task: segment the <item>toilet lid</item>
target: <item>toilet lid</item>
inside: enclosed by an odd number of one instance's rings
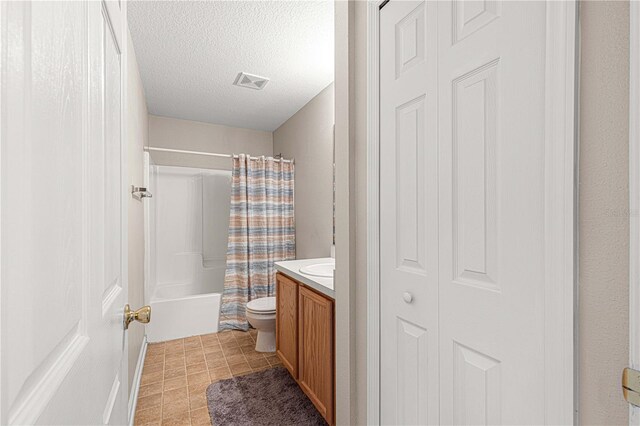
[[[276,312],[276,297],[264,297],[249,301],[246,306],[248,310],[255,312]]]

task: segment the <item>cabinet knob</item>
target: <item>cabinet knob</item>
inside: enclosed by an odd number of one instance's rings
[[[412,294],[408,292],[404,292],[403,295],[403,300],[407,303],[411,303],[413,300],[413,296]]]

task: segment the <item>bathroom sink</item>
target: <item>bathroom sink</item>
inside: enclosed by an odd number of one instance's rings
[[[332,278],[335,265],[334,263],[320,263],[306,266],[299,268],[300,273],[312,276],[319,277]]]

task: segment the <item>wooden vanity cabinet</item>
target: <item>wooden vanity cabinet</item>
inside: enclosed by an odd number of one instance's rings
[[[321,414],[330,425],[334,424],[335,409],[334,324],[334,300],[278,272],[277,277],[277,289],[276,352],[280,359]]]
[[[276,277],[277,286],[276,291],[276,352],[283,364],[289,371],[293,377],[297,380],[298,376],[298,283],[290,279],[282,274],[278,273]]]

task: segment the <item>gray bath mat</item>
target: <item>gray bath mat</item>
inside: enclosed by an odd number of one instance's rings
[[[243,376],[231,378],[209,385],[206,391],[208,408],[213,425],[218,426],[253,425],[327,425],[325,421],[285,368],[278,367]]]

